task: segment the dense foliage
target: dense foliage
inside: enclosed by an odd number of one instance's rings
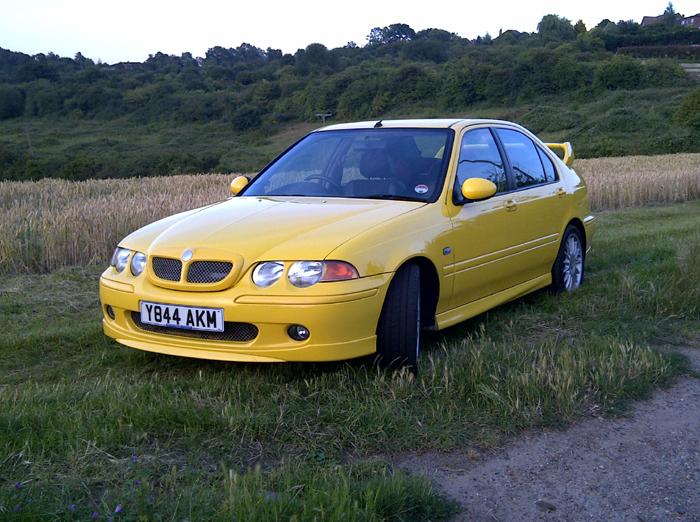
[[[700,31],[666,26],[643,28],[633,22],[603,22],[591,30],[552,14],[544,17],[533,34],[506,31],[493,40],[489,35],[472,41],[436,28],[416,32],[404,23],[371,30],[365,47],[351,43],[332,50],[315,42],[291,55],[271,48],[264,50],[245,43],[236,48],[212,47],[202,59],[186,53],[178,57],[157,52],[142,63],[98,64],[78,53],[73,59],[41,54],[33,56],[0,49],[0,120],[38,122],[70,121],[79,128],[91,122],[147,127],[157,135],[194,125],[216,124],[249,141],[276,131],[280,123],[314,121],[318,112],[331,112],[336,120],[378,118],[388,113],[412,113],[414,107],[429,107],[437,114],[460,113],[473,106],[503,106],[548,96],[595,97],[597,92],[677,86],[685,81],[683,71],[673,62],[658,59],[643,61],[613,53],[621,46],[645,44],[688,44],[700,42]],[[25,129],[26,139],[0,139],[0,179],[24,179],[51,176],[71,178],[159,174],[178,171],[257,168],[265,159],[252,155],[248,161],[226,162],[224,150],[181,147],[138,150],[124,147],[116,154],[111,139],[94,140],[89,150],[65,148],[59,155],[35,154],[29,131]]]

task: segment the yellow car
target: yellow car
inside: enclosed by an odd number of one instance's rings
[[[310,133],[278,157],[251,181],[241,176],[231,182],[231,199],[169,217],[138,230],[121,241],[99,282],[105,334],[130,347],[154,352],[209,359],[264,362],[341,360],[374,354],[384,366],[418,364],[421,329],[443,329],[525,294],[550,285],[556,290],[575,290],[582,282],[585,257],[595,227],[584,182],[570,167],[573,160],[570,144],[545,144],[519,125],[502,121],[466,119],[379,121],[334,125]],[[562,161],[553,150],[562,151]]]

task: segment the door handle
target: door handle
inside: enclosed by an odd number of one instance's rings
[[[509,200],[505,202],[505,207],[507,211],[515,211],[517,208],[517,203],[513,200]]]
[[[566,190],[560,187],[555,191],[555,195],[559,197],[564,197],[562,196],[566,195]]]

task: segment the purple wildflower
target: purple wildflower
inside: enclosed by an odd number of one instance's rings
[[[115,508],[114,513],[121,513],[122,509],[123,509],[121,504],[118,504]]]
[[[76,511],[76,505],[74,504],[70,504],[67,509],[72,512]]]
[[[135,486],[139,486],[141,485],[141,481],[139,479],[135,479],[133,482],[134,487]]]
[[[135,454],[132,454],[131,459],[132,463],[137,463],[139,459],[139,456]]]
[[[24,485],[22,482],[16,482],[15,487],[15,489],[22,489]]]
[[[94,511],[91,514],[91,519],[93,519],[93,520],[98,518],[99,517],[99,513]]]

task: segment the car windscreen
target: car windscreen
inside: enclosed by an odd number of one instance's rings
[[[314,132],[307,136],[279,157],[257,176],[241,195],[248,196],[306,196],[433,201],[438,197],[442,188],[454,134],[451,129],[392,129],[376,128]]]

